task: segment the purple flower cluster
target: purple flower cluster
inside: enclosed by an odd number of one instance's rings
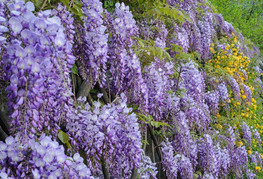
[[[222,102],[222,103],[227,104],[225,103],[229,103],[229,96],[227,87],[225,83],[226,82],[221,82],[218,86],[219,95]]]
[[[243,100],[246,102],[251,102],[252,98],[252,93],[250,87],[246,86],[245,84],[241,84],[241,88],[243,89],[244,93],[244,95],[247,97]]]
[[[258,129],[254,129],[252,130],[253,132],[253,136],[257,141],[259,145],[260,147],[262,143],[262,141],[260,135],[257,130]]]
[[[179,113],[175,115],[173,120],[174,124],[174,132],[173,130],[174,135],[172,143],[173,146],[175,151],[188,157],[193,165],[194,166],[196,166],[197,162],[197,146],[192,138],[190,134],[190,129],[187,122],[186,117],[184,113],[180,111]]]
[[[67,125],[68,132],[73,140],[73,144],[86,152],[88,165],[94,175],[99,175],[97,169],[101,168],[99,163],[103,161],[108,164],[110,173],[114,178],[128,178],[131,174],[132,169],[138,167],[140,163],[142,155],[141,142],[141,135],[140,133],[136,115],[134,113],[130,114],[131,109],[127,107],[127,99],[123,93],[117,104],[109,104],[102,106],[99,101],[94,102],[92,109],[88,104],[82,107],[80,106],[75,109],[69,117],[71,121]]]
[[[176,177],[185,178],[193,178],[193,167],[191,162],[189,158],[184,155],[180,154],[176,154],[175,156],[175,152],[172,146],[171,142],[167,141],[169,140],[167,138],[166,141],[162,142],[162,147],[163,159],[162,163],[163,165],[163,169],[165,170],[167,178],[178,178]]]
[[[204,91],[205,87],[203,75],[199,71],[196,67],[197,64],[196,64],[192,61],[189,62],[182,65],[182,71],[181,76],[183,83],[183,84],[187,91],[187,93],[190,97],[194,99],[195,102],[199,104],[202,103],[203,103],[204,97]]]
[[[59,4],[57,8],[57,16],[59,16],[61,20],[61,22],[66,30],[65,32],[66,36],[66,40],[67,44],[66,45],[70,47],[68,48],[67,48],[65,52],[66,52],[65,55],[67,55],[68,66],[69,70],[75,62],[75,57],[73,56],[72,47],[74,43],[75,28],[73,24],[74,23],[74,19],[72,15],[67,9],[66,7]]]
[[[68,66],[74,63],[74,57],[70,55],[72,50],[72,46],[71,42],[66,41],[65,29],[61,24],[60,18],[54,15],[50,10],[39,12],[37,16],[33,14],[35,8],[32,2],[17,1],[7,2],[6,5],[11,13],[8,17],[8,26],[10,34],[9,40],[4,49],[4,68],[6,75],[5,79],[10,81],[10,85],[6,88],[8,93],[12,132],[21,132],[22,135],[28,135],[32,137],[37,133],[46,129],[50,130],[52,135],[55,137],[59,128],[59,124],[63,122],[64,115],[67,111],[67,106],[71,93],[69,87],[70,86]]]
[[[214,149],[213,142],[211,136],[207,134],[205,134],[203,138],[202,138],[198,144],[198,153],[200,161],[199,163],[200,167],[204,170],[204,172],[212,174],[215,177],[217,174],[219,168],[217,158],[215,153],[217,152]]]
[[[6,7],[4,1],[1,1],[0,4],[0,47],[2,47],[2,46],[5,42],[6,41],[6,37],[3,35],[7,32],[9,32],[9,29],[7,27],[7,19],[5,17],[6,11]]]
[[[199,20],[198,25],[200,29],[201,33],[202,48],[201,55],[203,59],[207,60],[209,59],[211,54],[210,51],[210,47],[212,40],[212,32],[213,26],[212,28],[209,20],[209,18],[208,16],[204,16],[206,17],[202,20],[204,21],[200,21]]]
[[[145,73],[143,77],[146,83],[148,91],[148,104],[149,102],[148,109],[149,113],[157,120],[161,120],[165,118],[168,112],[167,109],[168,111],[167,105],[171,105],[175,102],[169,101],[168,100],[168,91],[172,85],[172,80],[170,80],[169,75],[172,75],[174,71],[173,70],[173,63],[162,61],[161,62],[157,57],[155,62],[151,63],[151,65],[144,68]],[[170,96],[169,100],[173,100],[177,101],[179,100]],[[171,110],[172,106],[170,106]],[[172,109],[175,110],[176,112],[176,109]]]
[[[178,164],[176,159],[174,155],[174,151],[171,142],[168,141],[168,138],[166,141],[162,143],[162,144],[163,161],[162,162],[164,171],[166,172],[166,176],[169,178],[177,178],[178,168]]]
[[[98,0],[82,0],[83,5],[82,8],[84,16],[82,17],[84,27],[83,28],[84,33],[83,36],[83,40],[81,48],[83,48],[83,57],[82,61],[84,68],[86,72],[84,78],[93,86],[98,80],[100,84],[106,84],[106,64],[108,60],[107,51],[108,53],[108,34],[105,34],[106,27],[103,23],[103,10],[102,3]]]
[[[232,160],[231,161],[231,165],[234,170],[234,171],[237,175],[237,176],[241,177],[243,172],[247,173],[247,167],[248,159],[247,152],[245,146],[241,146],[243,147],[239,147],[234,150],[232,156],[231,155]]]
[[[149,157],[145,155],[143,155],[141,161],[139,165],[139,169],[138,173],[140,178],[145,179],[143,178],[147,179],[152,177],[153,179],[157,179],[156,177],[157,173],[157,169],[154,162],[153,164],[151,160],[150,158],[151,157]]]
[[[125,92],[130,102],[134,102],[137,104],[146,106],[148,105],[147,98],[147,88],[145,83],[142,77],[142,73],[141,64],[138,57],[133,51],[131,47],[136,42],[131,38],[138,35],[138,28],[132,14],[129,10],[129,7],[124,5],[124,3],[116,3],[115,10],[113,14],[107,14],[107,26],[109,31],[112,35],[109,39],[109,69],[110,75],[111,91],[116,94],[120,94],[121,92]]]
[[[216,89],[215,91],[210,91],[205,94],[205,102],[209,107],[209,111],[210,109],[211,114],[216,115],[217,115],[219,107],[219,93]]]
[[[158,31],[155,35],[155,46],[163,49],[166,47],[166,40],[168,33],[168,31],[165,25],[160,22],[157,22],[156,25],[158,27]]]
[[[8,176],[12,178],[22,177],[23,178],[57,178],[72,177],[87,178],[92,179],[90,171],[87,167],[83,162],[83,160],[78,153],[74,154],[73,158],[69,157],[65,154],[63,146],[59,145],[58,142],[52,140],[50,136],[45,136],[43,133],[37,141],[33,139],[23,138],[27,142],[25,144],[21,144],[20,141],[21,140],[18,135],[14,138],[10,136],[6,138],[5,143],[0,140],[0,164],[2,167],[0,171],[0,176]]]
[[[245,139],[249,146],[251,146],[251,132],[249,126],[244,122],[243,121],[242,130],[243,134],[243,138]]]
[[[174,25],[174,29],[173,29],[176,35],[176,38],[172,38],[169,43],[171,44],[175,44],[180,46],[182,47],[184,52],[188,52],[190,44],[189,41],[189,37],[187,31],[182,27],[180,27],[175,24]]]
[[[232,89],[232,91],[234,95],[234,99],[238,101],[240,101],[241,97],[240,99],[240,90],[239,85],[236,80],[232,77],[231,77],[229,81],[229,83]]]

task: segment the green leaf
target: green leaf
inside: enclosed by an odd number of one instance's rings
[[[146,140],[144,140],[140,141],[144,144],[150,145],[149,144],[147,140]]]
[[[76,65],[77,64],[74,64],[71,70],[73,74],[78,75],[78,69]]]
[[[34,6],[35,4],[36,9],[40,9],[42,6],[43,1],[41,0],[33,0]]]
[[[167,92],[168,94],[172,94],[173,92],[173,90],[168,90]]]
[[[68,0],[61,0],[62,3],[68,8],[69,8],[70,1]]]
[[[66,133],[61,130],[59,130],[58,135],[59,140],[64,144],[65,144],[69,145],[66,143],[69,143],[69,137]]]
[[[179,45],[175,44],[171,44],[172,46],[171,50],[175,52],[179,52],[183,51],[183,48]]]

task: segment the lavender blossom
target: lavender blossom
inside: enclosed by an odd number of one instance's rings
[[[243,100],[246,102],[251,102],[252,98],[252,93],[250,88],[244,84],[241,84],[241,88],[243,89],[244,93],[246,96],[247,97]]]
[[[253,132],[253,136],[257,141],[259,145],[260,147],[262,143],[262,142],[261,138],[257,130],[258,129],[254,129],[252,130]]]
[[[238,101],[240,101],[241,97],[240,99],[240,90],[239,85],[236,80],[232,77],[231,76],[229,83],[230,84],[234,95],[234,99]]]
[[[210,109],[211,114],[216,115],[217,115],[219,108],[219,93],[216,89],[215,91],[210,91],[205,94],[205,101],[208,106],[209,106],[209,111]]]
[[[97,176],[101,176],[100,165],[103,156],[105,161],[108,164],[111,175],[117,178],[128,178],[131,176],[131,172],[134,167],[137,168],[140,164],[142,155],[141,142],[141,135],[140,133],[136,115],[134,113],[130,114],[131,109],[127,107],[127,99],[124,94],[121,94],[121,99],[115,104],[109,104],[102,106],[99,101],[94,102],[94,106],[93,111],[87,102],[83,107],[79,106],[69,114],[70,122],[66,125],[73,144],[86,152],[88,165],[93,175]]]
[[[83,63],[85,66],[86,73],[84,77],[93,87],[98,80],[100,84],[106,84],[106,64],[108,60],[107,51],[108,53],[108,46],[107,42],[108,34],[105,34],[106,27],[103,24],[103,18],[102,14],[103,12],[102,3],[98,0],[83,0],[83,4],[82,8],[84,16],[83,15],[84,29],[83,27],[84,33],[82,45],[84,47],[83,51],[84,55]]]
[[[195,100],[198,104],[203,102],[204,96],[203,94],[205,86],[203,77],[202,75],[195,66],[197,65],[192,61],[189,61],[191,62],[182,65],[182,67],[181,72],[182,70],[181,76],[184,85],[187,91],[187,94]]]
[[[2,167],[0,171],[0,176],[8,176],[12,178],[17,176],[21,177],[38,178],[55,178],[74,177],[87,178],[94,179],[91,175],[90,171],[83,162],[83,160],[78,153],[74,154],[72,158],[65,155],[63,146],[58,144],[58,142],[52,140],[50,136],[46,136],[42,134],[37,142],[33,139],[24,138],[22,139],[28,141],[24,144],[22,144],[18,141],[20,140],[18,135],[14,138],[10,136],[6,138],[5,143],[0,140],[0,155],[1,157],[0,164]],[[14,168],[15,166],[16,170],[10,170],[10,168]]]
[[[154,179],[158,179],[156,178],[157,174],[157,169],[154,163],[153,164],[150,158],[150,157],[144,155],[143,154],[142,159],[139,166],[139,171],[138,171],[140,178],[145,179],[151,178],[152,177]]]
[[[166,176],[169,178],[177,178],[178,166],[179,168],[176,158],[174,157],[174,153],[173,148],[171,144],[167,139],[166,141],[162,143],[162,144],[163,161],[162,162],[164,171],[166,172]]]
[[[251,132],[248,125],[244,122],[243,121],[242,130],[243,134],[243,138],[245,139],[249,146],[251,146]]]
[[[219,93],[222,103],[227,104],[225,103],[229,103],[229,99],[228,90],[226,85],[225,82],[222,82],[218,85],[218,89]]]

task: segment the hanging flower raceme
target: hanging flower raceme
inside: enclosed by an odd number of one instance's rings
[[[196,103],[201,104],[199,103],[203,103],[204,97],[204,90],[205,88],[204,79],[202,75],[195,66],[197,65],[192,61],[189,62],[184,64],[183,64],[181,68],[181,76],[185,89],[186,87],[187,93],[188,95],[194,99]]]
[[[198,26],[200,30],[201,34],[202,47],[202,51],[201,55],[204,60],[208,60],[210,57],[211,56],[210,47],[212,40],[212,31],[213,27],[211,27],[211,25],[209,21],[209,17],[207,16],[205,16],[203,20],[198,22]]]
[[[240,94],[240,90],[239,85],[236,80],[232,77],[231,77],[229,81],[229,83],[232,89],[232,91],[234,95],[234,99],[238,101],[240,101],[241,97]]]
[[[245,84],[241,84],[241,88],[243,91],[244,92],[242,96],[241,95],[242,98],[245,103],[250,102],[251,102],[252,98],[252,93],[250,87],[249,87],[246,85]]]
[[[191,162],[188,158],[183,155],[180,154],[174,155],[174,150],[170,142],[166,139],[166,141],[162,142],[162,149],[163,159],[162,163],[163,165],[163,169],[165,170],[167,178],[178,178],[176,177],[185,178],[192,178],[193,176],[193,170]]]
[[[214,148],[212,139],[210,135],[206,134],[205,134],[203,138],[201,139],[198,145],[198,155],[200,160],[199,164],[200,166],[205,172],[210,174],[215,177],[218,175],[219,166],[218,165],[217,157],[216,157]]]
[[[258,129],[253,129],[253,136],[257,141],[260,147],[261,147],[262,140],[261,139],[260,135],[257,130]]]
[[[143,78],[146,83],[148,91],[148,98],[149,102],[148,109],[149,113],[157,120],[161,120],[166,118],[169,109],[172,110],[177,111],[177,109],[173,109],[176,105],[177,104],[179,99],[173,94],[169,95],[168,90],[172,87],[174,82],[173,81],[169,76],[173,74],[174,72],[173,67],[173,63],[169,62],[162,61],[156,58],[154,63],[153,61],[150,66],[145,67],[144,71],[145,71]],[[169,106],[174,103],[174,106]],[[167,100],[172,100],[170,101]]]
[[[165,25],[158,21],[157,23],[156,21],[156,25],[158,29],[157,33],[156,33],[154,38],[155,40],[155,46],[163,49],[166,48],[166,40],[168,33],[168,31]]]
[[[85,70],[84,79],[93,86],[97,82],[106,85],[106,65],[108,58],[107,54],[108,52],[108,34],[105,33],[106,28],[103,24],[103,12],[102,3],[98,0],[83,0],[82,3],[83,19],[82,17],[84,27],[83,28],[84,33],[83,33],[81,45],[82,50],[83,56],[81,60],[83,67],[81,67]],[[77,39],[80,40],[81,42],[81,39]]]
[[[179,113],[175,115],[173,119],[174,123],[174,135],[173,139],[172,144],[175,150],[175,152],[177,152],[184,155],[184,156],[188,156],[189,159],[190,157],[191,162],[195,167],[197,163],[197,146],[192,138],[190,134],[190,130],[187,122],[188,122],[184,113],[180,111]]]
[[[6,53],[4,53],[4,67],[6,74],[6,79],[10,81],[10,84],[7,88],[9,101],[9,108],[11,112],[11,129],[12,133],[19,132],[23,135],[28,135],[32,137],[39,132],[46,129],[55,137],[59,128],[59,124],[63,122],[64,115],[67,111],[68,102],[71,94],[70,87],[68,63],[66,54],[71,51],[71,47],[65,39],[64,28],[61,24],[60,18],[56,16],[50,11],[41,11],[37,16],[33,14],[34,8],[33,3],[29,2],[19,1],[7,2],[6,5],[10,13],[8,21],[8,25],[10,33],[9,40],[4,49]]]
[[[72,53],[72,49],[74,42],[75,28],[73,24],[74,23],[74,19],[72,15],[67,9],[66,7],[59,4],[57,8],[57,13],[55,13],[56,15],[60,17],[62,25],[63,25],[66,30],[65,32],[66,36],[66,46],[69,48],[65,48],[65,55],[67,56],[68,68],[70,69],[75,62],[75,58]]]
[[[251,146],[251,132],[249,126],[244,122],[243,121],[242,130],[243,134],[243,138],[247,141],[248,145]]]
[[[243,172],[246,173],[247,173],[247,167],[248,159],[247,152],[245,146],[240,147],[236,148],[231,156],[231,167],[237,175],[241,177]]]
[[[162,143],[162,144],[163,161],[162,162],[164,171],[166,172],[166,176],[169,178],[177,178],[178,168],[178,164],[174,156],[174,151],[171,143],[167,140],[166,141]]]
[[[20,143],[20,139],[18,134],[15,138],[10,136],[5,139],[5,143],[0,140],[0,163],[1,167],[0,172],[0,177],[3,178],[7,177],[16,178],[37,178],[35,179],[44,178],[65,178],[67,177],[72,178],[76,177],[81,178],[88,178],[92,179],[90,171],[87,167],[83,162],[84,161],[77,152],[73,157],[69,157],[65,154],[64,147],[57,142],[52,140],[50,136],[46,136],[43,133],[37,140],[26,138],[22,139],[27,141],[23,144]]]
[[[109,32],[113,35],[109,39],[109,55],[110,61],[109,59],[110,70],[109,68],[110,76],[110,86],[111,90],[114,94],[118,94],[125,91],[129,101],[134,102],[141,105],[148,106],[148,101],[147,90],[146,85],[142,77],[142,72],[141,65],[139,59],[136,55],[131,48],[135,43],[132,37],[138,36],[138,28],[132,14],[129,10],[129,7],[124,5],[124,3],[116,3],[115,10],[113,14],[107,14],[108,20],[107,24]]]
[[[227,87],[225,83],[226,82],[221,82],[218,86],[219,95],[221,100],[223,104],[225,104],[229,103],[229,96]]]
[[[150,178],[152,177],[153,179],[157,179],[156,177],[157,175],[157,171],[158,173],[156,166],[155,166],[156,164],[151,161],[150,157],[149,157],[145,155],[144,156],[143,154],[142,159],[140,163],[138,173],[141,178]]]
[[[215,91],[210,91],[205,94],[205,102],[209,107],[209,111],[210,109],[211,114],[216,115],[218,114],[219,106],[219,93],[216,89]]]
[[[94,107],[91,109],[88,103],[83,108],[79,107],[68,117],[72,120],[66,125],[70,135],[73,140],[73,144],[86,152],[88,165],[94,175],[100,175],[98,169],[100,169],[100,162],[105,162],[109,167],[110,175],[115,178],[129,178],[133,169],[138,167],[142,157],[141,140],[141,135],[140,133],[136,115],[134,113],[130,114],[131,109],[127,107],[127,99],[123,93],[117,104],[109,104],[102,106],[99,101],[94,102]]]

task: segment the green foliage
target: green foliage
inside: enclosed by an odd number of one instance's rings
[[[72,73],[76,75],[78,75],[78,68],[76,64],[74,64],[71,70]]]
[[[71,149],[71,146],[69,142],[69,137],[66,133],[61,130],[59,130],[58,135],[58,139],[70,149]]]
[[[136,54],[139,56],[143,66],[148,65],[152,62],[155,61],[155,57],[159,58],[161,60],[165,59],[170,60],[171,60],[171,58],[168,52],[166,51],[170,48],[167,48],[163,49],[155,46],[155,44],[154,40],[144,40],[140,38],[135,38],[137,41],[138,45],[135,49]]]
[[[83,15],[82,8],[82,4],[80,0],[32,0],[36,8],[36,11],[51,9],[54,9],[58,3],[62,3],[63,5],[67,7],[67,8],[71,13],[75,14],[75,17],[79,20],[81,20],[81,18]]]
[[[137,115],[139,119],[140,120],[147,124],[149,124],[154,127],[158,128],[159,127],[163,127],[165,126],[170,127],[170,125],[166,124],[168,123],[155,121],[151,115],[146,115],[139,113],[137,113]]]
[[[263,15],[262,17],[263,9],[263,1],[261,0],[210,0],[216,7],[221,14],[222,14],[226,21],[232,23],[234,27],[239,29],[245,37],[246,37],[252,40],[256,45],[260,47],[261,51],[263,50]]]
[[[191,20],[186,12],[183,11],[178,9],[177,7],[171,6],[167,4],[166,0],[131,0],[133,1],[127,0],[123,0],[124,3],[130,7],[133,12],[135,19],[140,18],[150,18],[151,20],[155,20],[157,19],[163,22],[172,23],[177,22],[175,23],[182,24],[186,19],[190,22],[192,21]]]

